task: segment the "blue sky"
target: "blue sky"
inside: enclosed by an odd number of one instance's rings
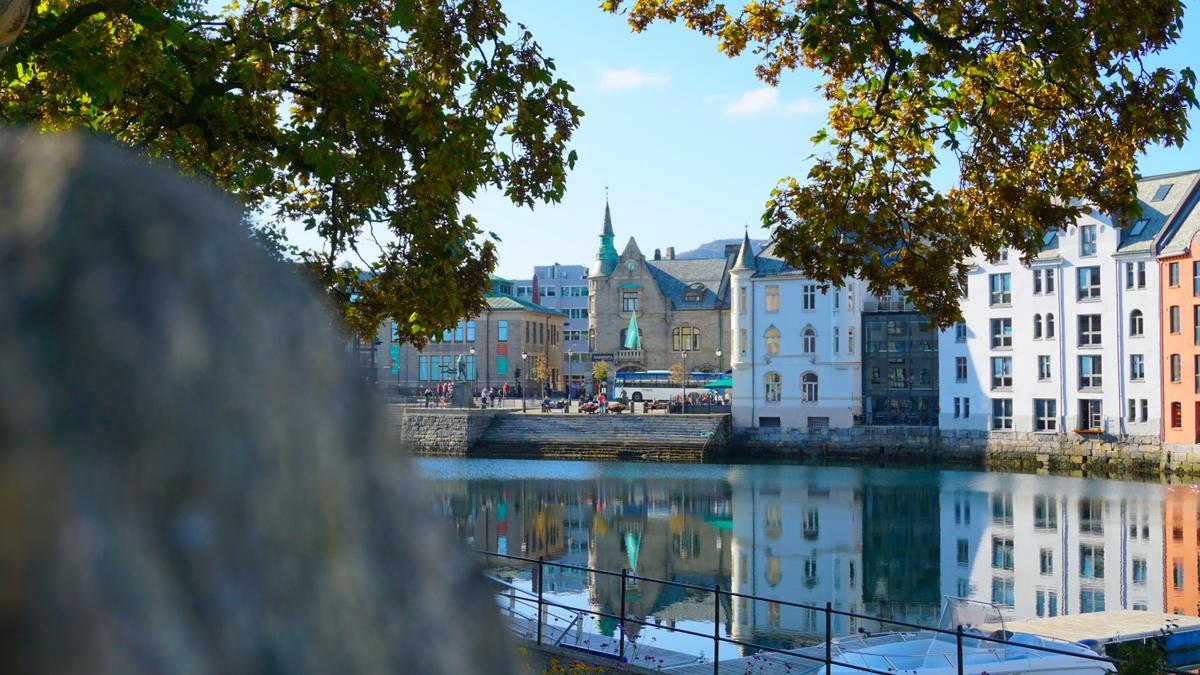
[[[624,19],[598,10],[599,0],[504,0],[511,21],[524,23],[556,64],[560,75],[576,88],[574,99],[586,114],[572,144],[580,156],[562,203],[521,209],[496,194],[485,194],[464,206],[500,237],[498,274],[512,278],[529,277],[535,264],[589,264],[596,253],[607,185],[619,251],[633,235],[645,253],[672,245],[680,252],[712,239],[740,236],[745,223],[753,237],[767,237],[758,222],[770,191],[782,176],[805,176],[812,148],[809,139],[825,122],[823,101],[816,89],[822,81],[818,74],[802,70],[786,74],[778,88],[771,89],[754,77],[755,58],[745,56],[730,60],[716,50],[716,42],[679,26],[656,24],[643,34],[633,34]],[[1170,52],[1156,57],[1151,64],[1200,69],[1200,10],[1188,8],[1183,38]],[[1193,142],[1183,149],[1154,149],[1140,164],[1143,175],[1200,167]],[[1192,111],[1191,125],[1200,125],[1200,115]]]

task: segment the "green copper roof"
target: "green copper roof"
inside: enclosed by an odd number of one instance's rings
[[[513,310],[529,311],[546,314],[551,316],[564,317],[567,315],[562,312],[508,295],[499,294],[486,297],[489,308],[496,311]]]
[[[601,236],[601,244],[595,261],[589,273],[592,276],[608,276],[615,268],[619,258],[618,254],[613,244],[614,235],[609,205],[606,198],[604,221]]]

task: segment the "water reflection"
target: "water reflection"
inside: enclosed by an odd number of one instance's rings
[[[630,465],[492,460],[423,460],[420,464],[441,509],[467,543],[476,548],[547,559],[732,590],[765,598],[764,603],[724,598],[721,633],[743,640],[774,645],[807,644],[825,637],[823,613],[783,606],[771,600],[787,600],[919,623],[935,623],[944,595],[995,601],[1011,619],[1121,609],[1200,614],[1200,495],[1195,488],[1027,475],[781,466],[660,466],[637,472]],[[666,629],[682,624],[711,632],[712,595],[632,581],[624,593],[628,614],[650,617]],[[617,613],[621,599],[621,579],[550,568],[544,584],[547,591],[584,602],[594,610]],[[832,630],[839,635],[878,628],[838,616]],[[529,569],[502,564],[511,578],[529,580]],[[596,629],[613,636],[614,622],[600,621]]]

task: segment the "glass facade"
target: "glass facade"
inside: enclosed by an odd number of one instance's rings
[[[888,425],[892,424],[936,426],[938,417],[938,335],[936,329],[920,314],[913,312],[867,312],[862,315],[864,337],[863,372],[864,420],[866,424]]]

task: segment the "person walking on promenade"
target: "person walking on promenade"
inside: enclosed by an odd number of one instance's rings
[[[431,404],[432,392],[429,387],[425,387],[423,392],[424,402],[424,407],[429,408]]]

